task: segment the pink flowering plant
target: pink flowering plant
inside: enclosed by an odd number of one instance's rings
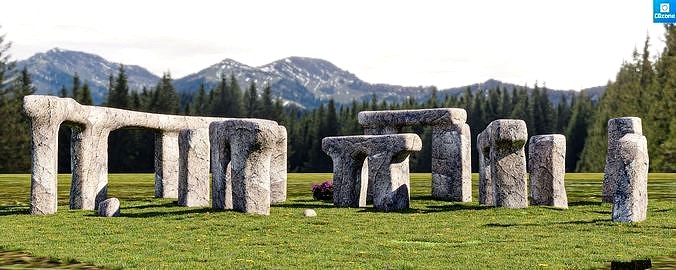
[[[328,180],[320,184],[313,184],[312,187],[313,197],[315,200],[330,201],[333,199],[333,185],[331,180]]]

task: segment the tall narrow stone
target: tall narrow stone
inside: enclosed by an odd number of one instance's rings
[[[157,133],[155,140],[155,198],[178,198],[178,158],[179,154],[178,145],[178,132],[168,131]]]
[[[522,120],[504,119],[492,121],[488,128],[491,132],[491,149],[490,153],[491,163],[491,177],[494,182],[495,202],[497,206],[512,208],[523,208],[528,207],[526,161],[524,147],[527,137],[526,123]]]
[[[333,183],[333,191],[334,205],[341,207],[361,207],[366,205],[366,197],[367,183],[372,183],[374,208],[388,211],[405,209],[409,207],[410,193],[410,187],[408,170],[402,170],[401,163],[406,161],[411,152],[420,150],[421,146],[420,138],[414,134],[392,134],[390,135],[374,135],[327,137],[322,140],[322,150],[332,157],[334,170]],[[361,178],[364,160],[369,160],[368,173],[368,181]]]
[[[618,140],[616,146],[618,172],[614,175],[617,177],[612,210],[612,220],[620,222],[637,222],[645,220],[646,216],[648,199],[647,189],[649,158],[647,150],[647,142],[644,136],[636,134],[628,133]]]
[[[479,203],[483,205],[489,205],[494,206],[495,202],[494,185],[491,177],[490,154],[490,131],[482,131],[477,137],[477,149],[479,161]]]
[[[565,171],[565,162],[566,142],[565,135],[554,134],[552,135],[545,135],[531,136],[529,144],[529,163],[528,161],[530,181],[531,205],[546,205],[561,208],[568,208],[567,196],[564,183]]]
[[[283,135],[275,144],[275,149],[273,153],[271,164],[271,203],[278,203],[286,201],[287,197],[287,133],[286,128],[282,126],[277,126],[278,130],[278,134]]]
[[[180,131],[179,136],[179,173],[178,196],[178,204],[191,207],[202,207],[209,206],[209,157],[210,153],[209,134],[207,129],[185,129]]]
[[[642,130],[641,119],[637,117],[621,117],[608,120],[608,145],[603,182],[602,201],[612,203],[617,183],[618,175],[620,169],[623,165],[621,164],[618,149],[618,142],[625,134],[633,134],[642,135]]]
[[[71,145],[72,181],[70,195],[70,209],[78,209],[93,210],[98,207],[99,203],[107,198],[108,168],[108,139],[110,131],[106,129],[95,126],[89,127],[72,127]]]

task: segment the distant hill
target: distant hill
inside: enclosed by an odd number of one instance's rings
[[[339,103],[347,103],[353,100],[359,101],[370,98],[374,94],[381,100],[392,102],[401,102],[410,96],[418,100],[427,99],[430,95],[432,87],[419,86],[415,87],[384,84],[372,84],[359,79],[356,75],[338,67],[326,60],[302,57],[287,57],[259,67],[253,67],[230,59],[226,59],[187,76],[174,80],[174,85],[183,96],[191,96],[203,82],[208,88],[214,87],[224,73],[228,79],[231,74],[235,76],[244,91],[252,81],[256,83],[260,89],[266,84],[270,85],[274,96],[282,98],[286,104],[295,104],[302,107],[312,108],[332,98]],[[77,73],[83,81],[87,81],[92,89],[94,102],[98,104],[104,101],[107,95],[108,76],[117,72],[119,64],[111,62],[97,55],[55,48],[44,53],[40,53],[17,63],[19,68],[27,67],[40,94],[57,94],[62,86],[71,87],[73,74]],[[153,87],[160,78],[143,67],[132,65],[125,65],[131,90],[139,91],[143,87]],[[494,89],[499,86],[508,89],[521,86],[492,79],[481,83],[439,90],[438,96],[441,100],[447,95],[461,95],[468,86],[473,93]],[[550,89],[550,98],[555,104],[564,96],[570,97],[578,92],[571,90],[560,90]],[[605,85],[586,89],[595,100],[603,93]]]

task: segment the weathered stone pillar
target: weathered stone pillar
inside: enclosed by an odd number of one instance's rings
[[[642,135],[642,130],[641,119],[637,117],[621,117],[608,120],[608,144],[605,169],[604,170],[602,201],[612,203],[617,183],[618,175],[622,166],[617,148],[619,140],[626,134],[633,134]]]
[[[204,207],[209,205],[209,157],[210,153],[209,134],[207,129],[185,129],[180,131],[179,136],[179,168],[178,191],[178,204],[191,207]]]
[[[275,149],[273,153],[271,164],[271,202],[276,203],[285,202],[287,198],[287,132],[285,126],[278,126],[278,132],[280,135],[280,139],[275,144]]]
[[[620,222],[638,222],[646,219],[647,206],[648,200],[647,187],[649,159],[647,148],[647,140],[643,135],[628,133],[618,140],[615,149],[617,155],[617,159],[615,164],[619,170],[614,176],[617,176],[612,209],[612,220]]]
[[[529,154],[528,163],[530,179],[530,183],[531,205],[546,205],[561,208],[568,208],[567,196],[564,183],[565,171],[565,163],[566,139],[564,135],[556,134],[551,135],[545,135],[531,136],[529,144]]]
[[[160,198],[178,198],[178,158],[179,154],[178,145],[178,132],[172,131],[162,131],[157,133],[155,139],[155,197]]]
[[[420,138],[414,134],[393,134],[389,135],[374,135],[327,137],[322,140],[322,149],[332,158],[334,166],[333,189],[334,205],[341,207],[361,207],[366,205],[366,196],[367,183],[372,183],[373,203],[375,208],[388,211],[405,209],[409,207],[410,189],[408,170],[402,170],[401,163],[406,161],[412,151],[419,151],[421,147]],[[368,181],[362,178],[362,168],[365,158],[370,161],[368,176]]]
[[[490,154],[490,131],[485,130],[477,136],[477,147],[479,162],[479,203],[483,205],[489,205],[494,206],[495,204],[494,183],[491,177]]]
[[[230,165],[231,158],[230,149],[230,145],[227,137],[225,131],[221,129],[219,125],[210,125],[209,129],[210,149],[212,177],[212,193],[212,208],[221,210],[228,209],[232,209],[232,191]]]
[[[26,96],[24,99],[23,107],[24,113],[30,118],[31,142],[31,177],[30,214],[35,215],[40,215],[53,214],[57,212],[57,185],[58,163],[58,133],[59,127],[64,118],[67,108],[56,102],[50,99],[40,99],[35,96]]]
[[[78,209],[93,210],[98,207],[99,203],[107,199],[108,170],[108,139],[110,131],[108,129],[93,125],[90,126],[76,127],[72,127],[71,147],[72,180],[70,194],[70,209]]]
[[[491,122],[488,129],[491,131],[491,177],[494,182],[495,201],[497,206],[512,208],[523,208],[528,207],[526,161],[524,147],[525,143],[528,138],[526,124],[523,120],[502,119]]]
[[[371,127],[364,127],[364,135],[377,135],[396,134],[400,132],[400,128],[392,126],[375,126]],[[366,199],[366,203],[372,203],[373,201],[374,183],[369,180],[368,173],[368,159],[363,161],[363,166],[361,172],[361,179],[363,179],[367,182]],[[391,165],[391,169],[400,172],[398,173],[409,174],[410,172],[409,160],[407,159],[395,165]]]

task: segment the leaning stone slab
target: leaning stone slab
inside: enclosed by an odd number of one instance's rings
[[[367,182],[372,183],[374,207],[385,211],[399,210],[408,208],[410,199],[410,182],[408,170],[401,170],[400,163],[405,162],[412,151],[420,151],[422,144],[420,138],[414,134],[394,134],[390,135],[372,135],[327,137],[322,140],[322,150],[332,157],[334,170],[333,183],[333,192],[334,205],[341,207],[362,207],[366,205],[366,192],[368,188]],[[363,163],[368,158],[368,182],[361,178]]]
[[[490,130],[491,148],[490,154],[491,166],[491,177],[494,182],[495,202],[496,206],[511,208],[524,208],[528,206],[526,162],[524,146],[528,137],[527,132],[526,124],[523,120],[505,119],[500,119],[490,123],[487,129]]]
[[[183,206],[194,207],[204,207],[209,206],[209,174],[210,164],[209,157],[210,153],[209,136],[208,129],[185,129],[180,131],[179,136],[179,174],[178,197],[178,204]]]
[[[622,166],[618,149],[619,140],[626,134],[633,134],[642,135],[642,130],[641,119],[637,117],[621,117],[608,120],[608,145],[604,175],[602,197],[602,202],[611,202],[612,204],[617,183],[618,175]]]
[[[158,131],[155,153],[155,178],[156,193],[157,197],[174,198],[178,197],[178,134],[180,130],[207,128],[211,122],[228,120],[224,118],[196,117],[157,114],[94,106],[84,106],[69,98],[60,98],[51,96],[29,95],[24,98],[23,108],[30,121],[32,144],[32,159],[30,209],[30,214],[54,214],[57,210],[57,169],[58,131],[60,124],[68,125],[73,129],[72,142],[72,162],[73,170],[70,199],[70,209],[94,209],[107,197],[108,171],[108,158],[107,154],[109,133],[114,130],[126,127],[145,128]],[[286,172],[286,168],[279,168],[279,175]],[[280,176],[281,181],[286,181]]]
[[[565,163],[566,139],[564,135],[556,134],[551,135],[543,135],[531,136],[529,144],[529,163],[528,161],[530,180],[531,205],[545,205],[560,208],[568,208],[567,197],[564,183],[565,171]]]
[[[452,201],[471,201],[471,146],[469,128],[465,123],[467,116],[465,109],[451,108],[440,108],[436,109],[404,110],[363,111],[358,114],[359,123],[363,126],[366,135],[391,134],[399,133],[403,127],[420,125],[431,126],[433,135],[432,144],[432,196],[437,199]],[[397,169],[403,171],[408,171],[408,159]]]
[[[116,198],[109,198],[99,203],[98,207],[97,212],[98,215],[104,217],[119,217],[120,215],[120,203],[118,199]]]
[[[238,119],[212,123],[209,128],[211,147],[212,168],[214,174],[212,180],[212,207],[216,209],[233,209],[241,212],[268,215],[271,201],[271,176],[273,156],[278,149],[280,140],[285,140],[286,136],[274,121],[251,119]],[[230,166],[230,174],[226,171]],[[231,201],[227,201],[230,195]]]
[[[644,136],[636,134],[628,133],[621,138],[616,144],[617,162],[620,171],[615,174],[617,177],[612,209],[612,220],[620,222],[638,222],[646,219],[647,206],[648,200],[647,187],[649,158],[647,150],[647,141]]]
[[[477,149],[479,160],[479,203],[483,205],[495,205],[495,200],[493,181],[491,177],[490,154],[490,131],[482,131],[477,137]]]

